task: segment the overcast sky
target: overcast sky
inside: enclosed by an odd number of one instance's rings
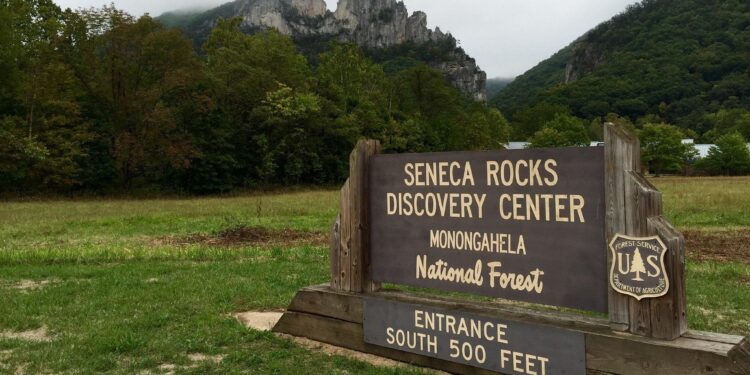
[[[489,77],[513,77],[524,72],[550,56],[591,28],[624,10],[628,4],[636,3],[636,0],[404,0],[410,12],[421,9],[427,13],[429,27],[439,26],[442,30],[451,32],[471,56],[475,57],[481,68],[487,71]],[[228,0],[112,0],[116,6],[135,15],[140,15],[147,12],[154,16],[170,10],[189,8],[209,8],[224,3]],[[74,8],[100,6],[111,0],[55,0],[61,6]],[[329,8],[335,9],[335,0],[326,0]]]

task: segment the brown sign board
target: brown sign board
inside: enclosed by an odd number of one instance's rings
[[[605,238],[604,156],[603,147],[504,151],[379,155],[372,156],[369,181],[370,212],[371,273],[374,281],[401,284],[602,312],[607,312],[607,244]]]
[[[428,306],[423,306],[376,298],[366,297],[364,301],[364,339],[367,343],[436,358],[506,374],[586,374],[585,353],[585,341],[583,333],[480,315]]]
[[[685,238],[663,218],[661,194],[640,174],[640,151],[637,137],[614,124],[604,125],[605,147],[406,155],[378,155],[381,146],[374,140],[361,140],[350,156],[350,177],[341,189],[340,212],[331,231],[331,284],[301,289],[274,330],[454,373],[477,373],[483,369],[509,374],[580,374],[588,372],[615,374],[660,373],[699,374],[708,368],[717,373],[749,373],[750,353],[747,338],[703,332],[688,332],[684,276]],[[564,311],[552,314],[516,304],[475,301],[445,297],[415,296],[407,291],[380,291],[385,282],[605,312],[608,317],[584,317]]]

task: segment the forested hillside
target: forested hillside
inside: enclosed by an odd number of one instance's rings
[[[242,33],[239,19],[218,21],[199,52],[180,30],[167,27],[147,16],[137,18],[110,7],[81,11],[62,11],[50,0],[2,0],[0,8],[0,193],[71,192],[126,192],[141,190],[211,193],[272,184],[339,184],[347,174],[348,154],[357,140],[364,137],[382,139],[386,151],[433,151],[498,148],[502,140],[507,140],[508,126],[501,114],[465,97],[447,83],[442,73],[417,62],[389,74],[353,44],[331,44],[328,51],[315,57],[319,62],[313,67],[290,38],[271,29],[251,36]]]
[[[750,138],[750,52],[750,2],[743,0],[647,0],[635,5],[589,32],[567,47],[518,78],[491,100],[491,104],[513,119],[514,125],[532,109],[550,112],[551,107],[589,121],[614,113],[640,126],[647,123],[670,123],[687,130],[686,134],[711,142],[727,132],[739,131],[746,139]],[[524,138],[533,134],[541,125],[520,124],[515,133],[516,138]]]

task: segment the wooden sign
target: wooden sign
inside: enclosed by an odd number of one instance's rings
[[[370,206],[372,277],[374,281],[402,284],[603,312],[607,311],[607,263],[605,231],[604,167],[603,148],[570,148],[537,150],[381,155],[372,157],[369,186]]]
[[[456,311],[372,298],[364,298],[364,341],[368,343],[507,374],[585,374],[585,341],[582,333]]]
[[[661,193],[642,175],[639,140],[622,127],[607,123],[604,128],[605,147],[508,151],[381,155],[379,141],[361,140],[350,156],[350,175],[340,192],[340,212],[331,229],[331,283],[300,289],[273,330],[456,374],[687,374],[750,374],[750,341],[744,337],[688,330],[685,279],[685,242],[683,236],[663,217]],[[407,292],[381,287],[381,283],[393,283],[498,297],[491,302]],[[520,305],[509,299],[608,313],[606,317]]]

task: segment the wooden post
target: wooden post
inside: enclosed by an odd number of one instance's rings
[[[332,230],[331,259],[331,289],[349,292],[372,292],[379,290],[379,285],[373,282],[370,273],[369,202],[369,168],[370,158],[380,152],[381,147],[379,141],[371,140],[361,140],[350,155],[350,176],[342,188],[340,196],[340,214]]]
[[[684,279],[684,238],[662,216],[662,204],[661,193],[644,178],[641,173],[640,145],[638,139],[623,128],[612,124],[605,124],[604,130],[605,144],[606,235],[608,241],[618,234],[634,237],[646,237],[658,235],[668,248],[665,258],[666,271],[670,281],[670,289],[665,296],[653,299],[644,299],[640,301],[617,292],[610,286],[609,291],[609,320],[612,329],[649,337],[672,340],[687,332],[686,303]],[[613,261],[611,252],[607,249],[608,255],[608,270]]]
[[[637,140],[611,124],[605,124],[604,129],[605,153],[605,172],[606,226],[605,231],[607,244],[616,233],[626,233],[625,206],[625,187],[626,173],[634,168],[633,163],[634,146]],[[628,331],[630,327],[629,297],[618,293],[610,285],[608,293],[608,303],[609,319],[613,330]],[[612,256],[605,243],[603,251],[607,251],[607,270],[610,269],[613,261]]]
[[[341,244],[340,231],[341,215],[339,214],[334,222],[331,233],[330,254],[330,263],[331,280],[330,284],[332,289],[337,290],[341,290],[341,285],[340,260]]]

